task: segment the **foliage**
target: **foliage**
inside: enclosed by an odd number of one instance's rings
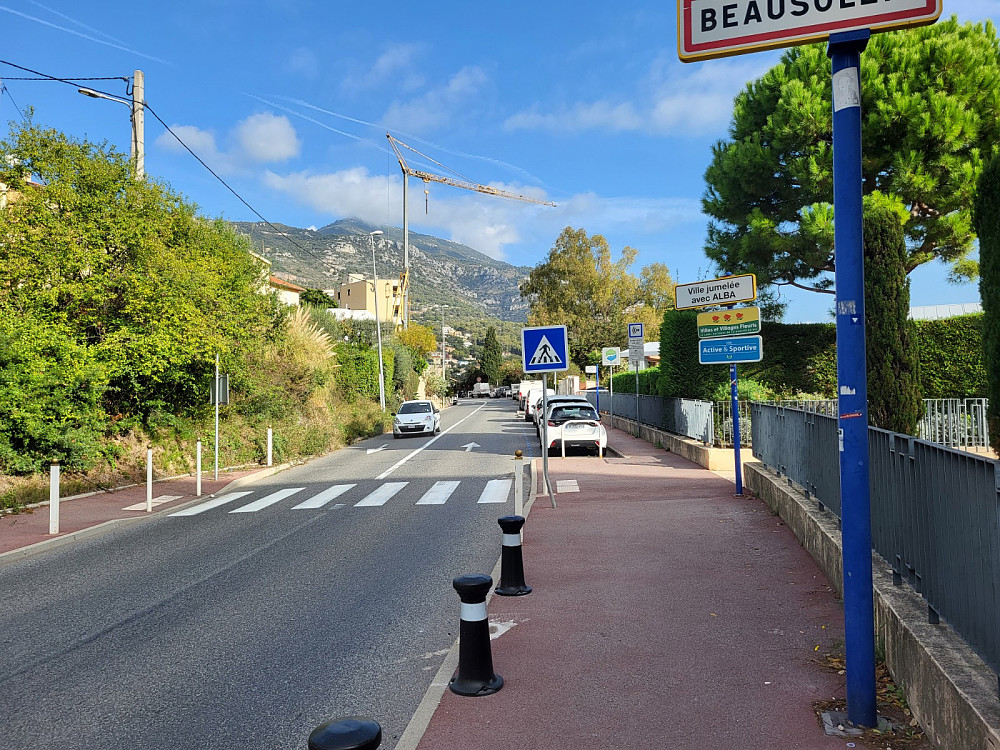
[[[480,359],[480,368],[485,374],[487,382],[497,385],[500,383],[501,375],[502,355],[499,342],[497,338],[495,329],[490,327],[487,331]]]
[[[905,265],[906,255],[903,226],[907,218],[877,191],[866,196],[863,221],[865,276],[865,330],[867,386],[869,423],[877,427],[908,435],[914,434],[923,412],[917,367],[914,326],[908,319],[910,295]]]
[[[697,310],[671,310],[664,315],[660,331],[660,350],[661,356],[657,389],[658,395],[675,398],[710,399],[719,383],[729,383],[729,371],[727,367],[716,365],[701,365],[698,358]]]
[[[89,469],[100,456],[99,438],[108,427],[109,420],[100,404],[108,383],[106,370],[87,348],[75,343],[64,325],[40,321],[30,315],[14,314],[5,303],[0,303],[0,471],[11,474],[40,472],[53,460],[58,460],[69,470]]]
[[[837,376],[836,365],[836,332],[834,324],[787,324],[763,322],[761,333],[764,345],[764,358],[760,363],[745,364],[740,367],[741,376],[756,380],[784,396],[800,393],[823,393],[828,399],[836,393]]]
[[[665,266],[656,263],[645,269],[641,280],[628,271],[637,257],[637,250],[626,246],[618,260],[614,262],[607,240],[601,235],[588,236],[584,230],[566,227],[558,237],[545,262],[535,267],[521,287],[522,296],[530,300],[529,325],[567,325],[571,359],[583,367],[588,354],[604,346],[627,345],[627,322],[643,322],[652,326],[658,323],[663,309],[655,309],[652,304],[672,304],[672,282]]]
[[[982,350],[987,376],[986,395],[989,399],[988,415],[990,440],[994,451],[1000,451],[1000,156],[994,156],[984,169],[977,186],[974,207],[974,221],[980,244],[980,293],[984,311],[982,326]]]
[[[640,370],[637,376],[634,370],[626,370],[616,374],[612,377],[613,383],[613,389],[615,393],[636,393],[636,386],[640,395],[659,395],[659,382],[662,375],[659,366]]]
[[[317,289],[307,289],[299,295],[300,303],[303,304],[323,308],[338,308],[337,302],[324,291]]]
[[[960,398],[988,396],[987,373],[982,345],[986,323],[986,314],[977,314],[938,320],[915,320],[919,352],[922,398]]]
[[[29,123],[15,130],[0,146],[0,181],[17,186],[30,176],[44,186],[22,189],[0,216],[0,284],[12,313],[53,324],[87,349],[90,356],[105,367],[108,385],[102,400],[107,412],[144,418],[168,404],[173,411],[197,410],[205,404],[214,355],[256,351],[276,334],[282,318],[274,295],[259,294],[263,270],[245,242],[221,222],[208,222],[194,216],[194,207],[152,180],[134,181],[125,158],[93,144],[74,141],[54,131],[37,129]]]
[[[412,350],[417,357],[424,358],[431,352],[436,351],[438,347],[438,342],[432,329],[426,326],[411,322],[408,328],[398,331],[396,335],[398,339]]]
[[[997,151],[1000,140],[1000,43],[991,22],[961,25],[954,18],[923,28],[874,35],[860,60],[864,151],[863,174],[865,192],[880,191],[906,209],[906,272],[937,258],[949,263],[954,278],[974,278],[977,264],[968,257],[974,241],[970,213],[973,187],[986,157]],[[728,140],[717,142],[706,175],[705,211],[711,218],[706,253],[725,272],[754,272],[761,286],[789,284],[831,293],[834,264],[832,219],[832,121],[830,64],[823,44],[790,48],[776,65],[736,97]]]
[[[738,375],[737,380],[737,394],[738,400],[761,401],[772,401],[776,399],[777,394],[769,387],[752,379]],[[718,385],[710,400],[717,401],[731,401],[731,384],[727,382]]]

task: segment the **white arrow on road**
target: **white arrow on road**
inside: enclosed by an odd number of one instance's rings
[[[367,449],[366,454],[366,455],[381,451],[387,448],[389,444],[384,444],[378,448],[371,449]]]
[[[474,442],[469,442],[471,443],[466,444],[460,447],[465,448],[465,452],[471,452],[474,448],[481,447],[480,445]]]

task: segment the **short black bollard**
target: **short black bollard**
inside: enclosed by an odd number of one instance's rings
[[[459,664],[457,672],[448,684],[453,693],[465,696],[486,696],[499,691],[503,685],[503,679],[493,671],[486,603],[486,596],[493,583],[491,576],[476,574],[457,576],[452,582],[462,601],[459,640]]]
[[[495,590],[496,594],[506,596],[519,596],[531,593],[532,588],[525,584],[520,531],[526,521],[523,517],[516,515],[500,517],[498,521],[503,533],[500,582]]]
[[[313,730],[308,739],[308,750],[374,750],[380,746],[382,738],[382,731],[380,725],[373,720],[364,717],[357,716],[338,719],[324,723]]]

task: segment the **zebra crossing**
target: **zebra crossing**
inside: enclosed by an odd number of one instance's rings
[[[291,510],[313,510],[325,508],[334,500],[341,498],[348,502],[339,503],[333,507],[343,507],[349,504],[359,508],[384,506],[411,483],[407,481],[384,482],[359,499],[351,497],[351,492],[357,487],[356,483],[337,484],[330,486],[292,506]],[[306,491],[306,487],[286,487],[227,510],[231,514],[256,513],[294,497]],[[217,508],[221,508],[254,494],[252,490],[227,493],[170,514],[169,517],[187,517],[199,515]],[[421,496],[414,505],[443,505],[452,497],[462,484],[462,480],[436,481]],[[488,480],[478,496],[477,504],[506,503],[512,484],[512,479]]]

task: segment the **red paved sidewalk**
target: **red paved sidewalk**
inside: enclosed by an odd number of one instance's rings
[[[126,523],[149,516],[145,509],[146,497],[146,484],[142,484],[115,490],[61,499],[59,505],[59,535],[49,535],[49,506],[47,502],[18,513],[0,515],[0,562],[27,555],[104,530],[108,525]],[[178,508],[197,500],[195,476],[187,476],[153,482],[153,500],[171,495],[174,499],[154,505],[153,514]],[[203,497],[221,491],[236,480],[265,472],[273,473],[277,468],[266,469],[243,469],[219,473],[219,480],[213,480],[211,472],[201,480]],[[140,509],[127,509],[140,504]]]
[[[618,748],[724,749],[735,748],[844,748],[845,739],[823,735],[812,703],[844,696],[844,678],[817,663],[843,639],[843,615],[835,593],[791,532],[757,498],[734,498],[734,485],[699,466],[616,430],[610,443],[626,457],[550,459],[552,481],[576,479],[579,492],[558,492],[556,510],[542,494],[532,504],[525,527],[523,552],[526,582],[535,590],[525,597],[492,596],[488,607],[490,622],[501,634],[492,641],[493,668],[506,681],[500,692],[488,697],[459,697],[443,687],[450,675],[440,676],[421,709],[443,692],[418,746],[420,750],[506,750],[516,747],[580,750]],[[406,733],[398,748],[410,747]]]

